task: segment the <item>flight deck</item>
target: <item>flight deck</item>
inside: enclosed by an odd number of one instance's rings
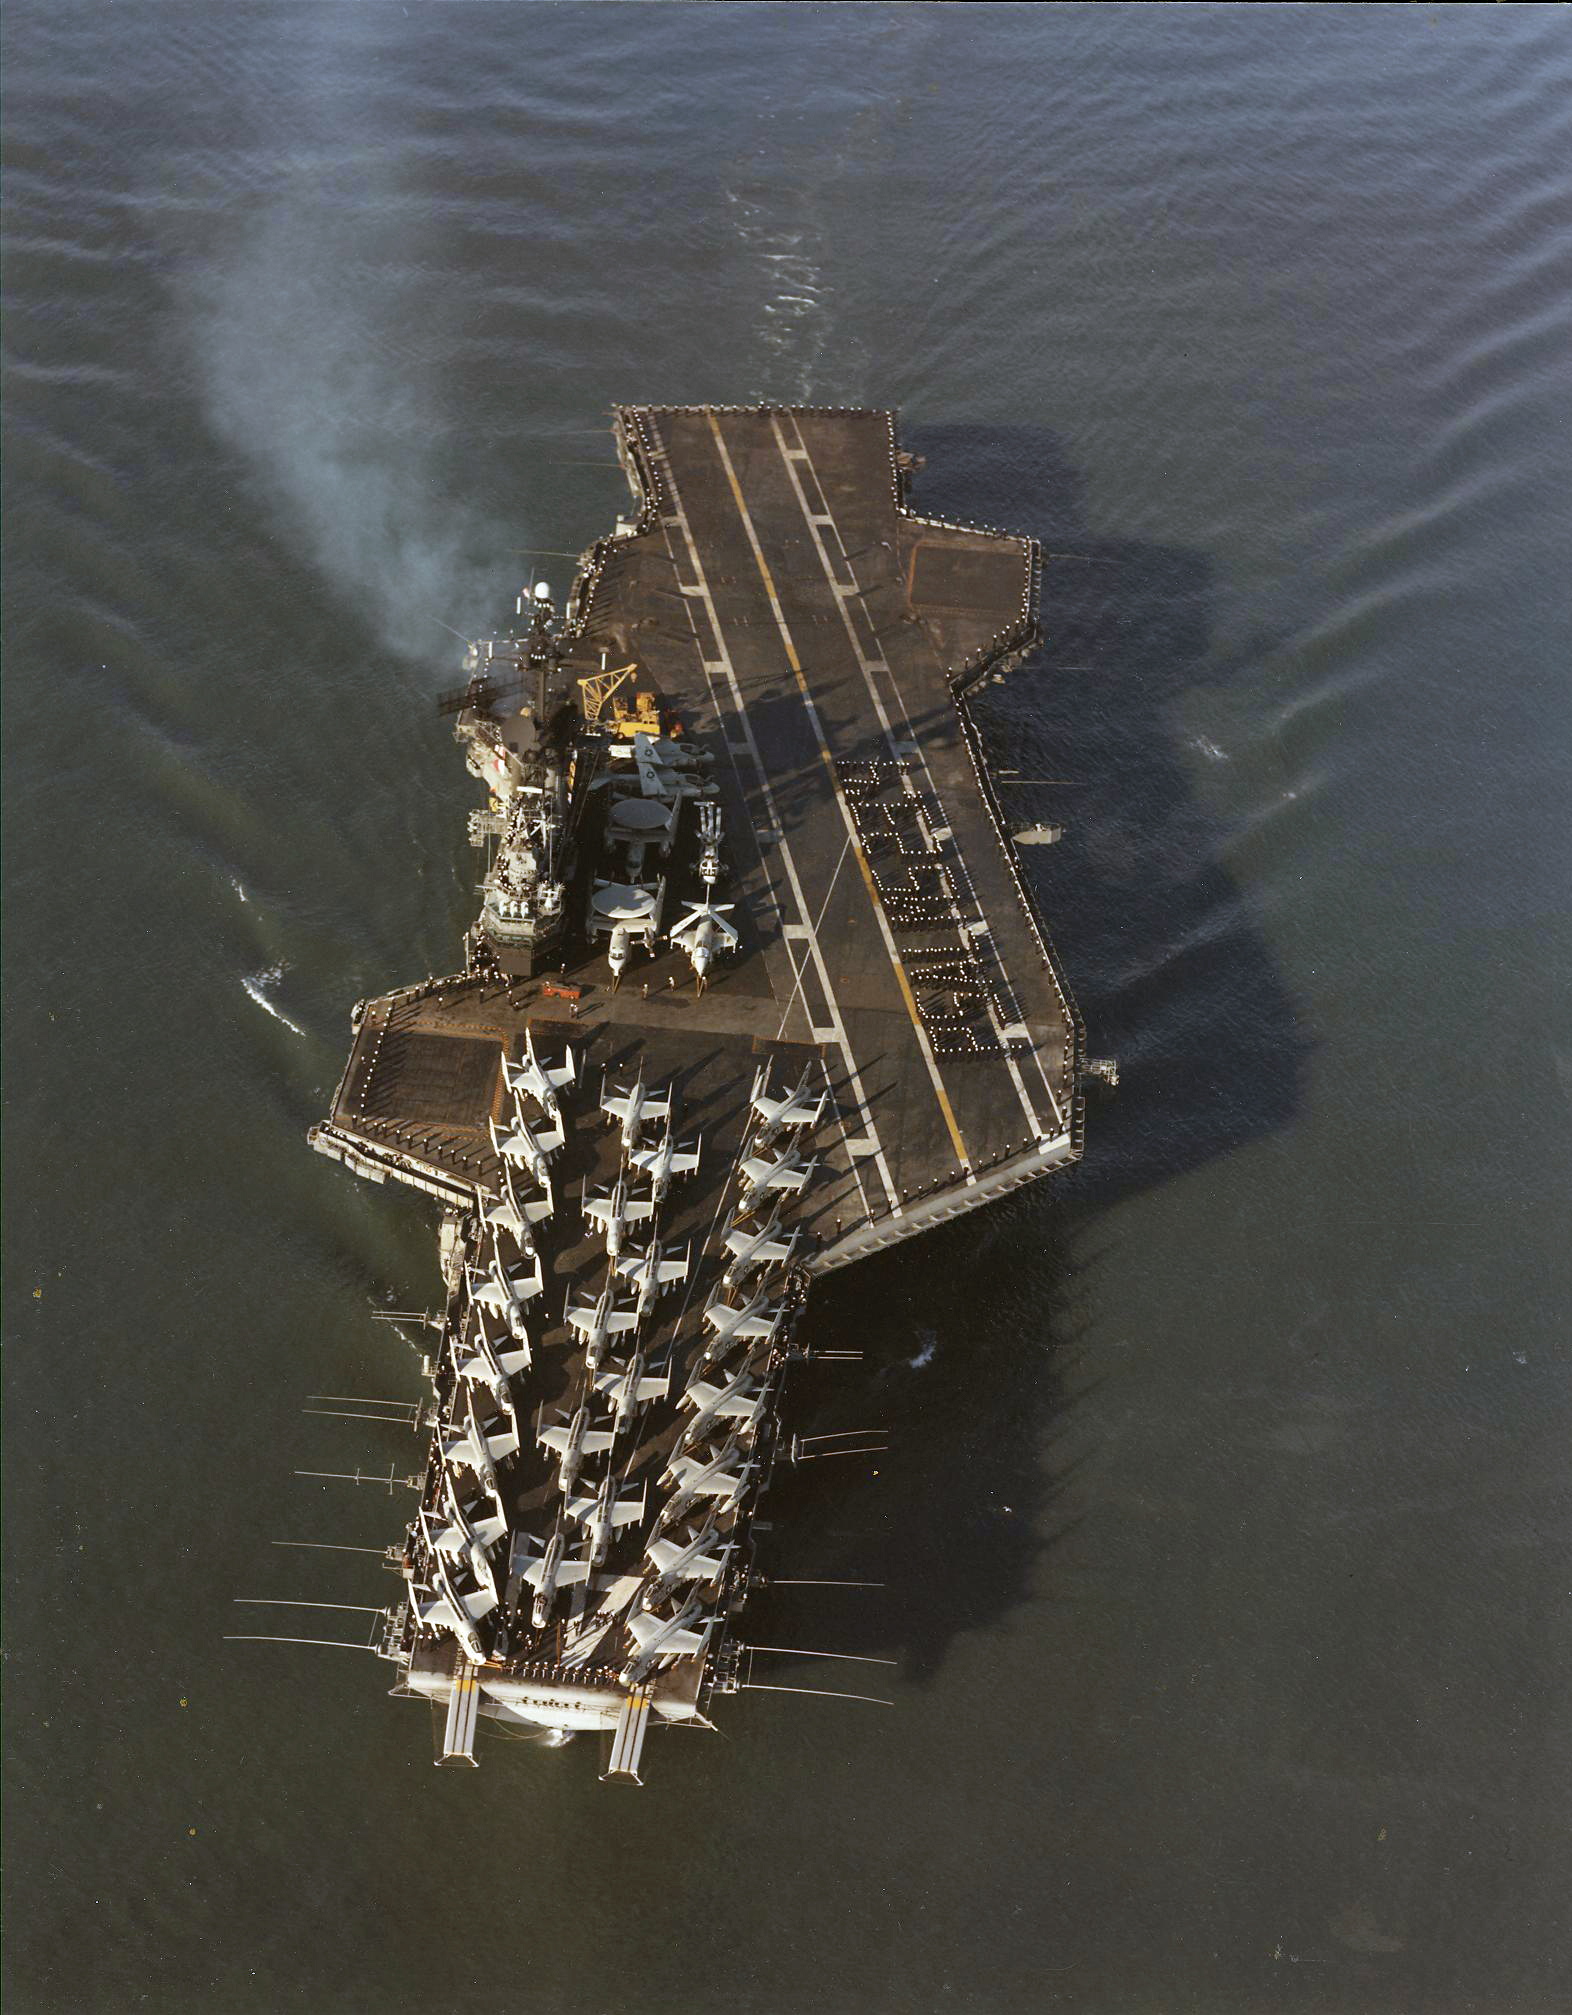
[[[427,1365],[435,1400],[418,1514],[397,1557],[408,1605],[385,1616],[381,1652],[402,1668],[399,1688],[449,1705],[441,1762],[471,1763],[477,1717],[610,1737],[608,1775],[636,1780],[649,1723],[699,1719],[711,1698],[749,1685],[738,1623],[755,1576],[751,1517],[776,1463],[800,1452],[780,1424],[798,1317],[815,1276],[906,1239],[1078,1158],[1087,1065],[1080,1024],[1008,837],[965,695],[1035,647],[1040,556],[1029,538],[916,514],[892,413],[862,409],[623,406],[613,421],[635,509],[585,553],[560,623],[543,584],[510,635],[470,646],[468,685],[442,702],[488,801],[469,829],[489,860],[462,967],[356,1005],[351,1057],[313,1145],[365,1177],[411,1184],[443,1204],[441,1344]]]

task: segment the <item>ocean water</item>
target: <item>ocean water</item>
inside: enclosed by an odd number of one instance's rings
[[[484,2009],[791,2015],[1064,2009],[1094,2015],[1539,2015],[1572,2002],[1568,1577],[1569,747],[1572,26],[1565,9],[294,4],[15,4],[9,9],[5,147],[7,1998],[14,2015]],[[390,1669],[350,1651],[227,1643],[237,1594],[376,1604],[395,1591],[372,1560],[269,1543],[384,1544],[407,1501],[293,1471],[414,1466],[407,1436],[303,1415],[308,1393],[416,1394],[415,1342],[368,1319],[434,1292],[433,1228],[417,1199],[366,1189],[304,1148],[343,1063],[351,1002],[453,962],[470,907],[465,777],[432,700],[528,575],[553,582],[626,501],[603,426],[611,401],[894,403],[930,509],[1034,532],[1048,549],[1042,659],[987,700],[985,732],[1023,814],[1068,828],[1028,864],[1098,1052],[1122,1063],[1075,1174],[824,1285],[809,1320],[866,1355],[801,1387],[805,1422],[891,1427],[888,1458],[800,1471],[771,1503],[773,1571],[885,1582],[773,1596],[768,1641],[891,1657],[893,1709],[760,1693],[723,1704],[721,1736],[652,1736],[642,1793],[602,1788],[596,1747],[484,1739],[480,1772],[434,1774],[425,1708],[382,1698]],[[811,1661],[779,1661],[783,1683],[833,1685]]]

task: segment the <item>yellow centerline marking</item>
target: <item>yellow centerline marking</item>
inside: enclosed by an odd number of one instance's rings
[[[706,408],[706,418],[773,612],[787,657],[807,709],[835,798],[846,822],[849,841],[885,940],[887,953],[931,1079],[958,1161],[969,1168],[971,1159],[935,1061],[907,975],[894,944],[871,872],[840,787],[823,730],[780,604],[771,571],[761,549],[735,470],[714,411]]]

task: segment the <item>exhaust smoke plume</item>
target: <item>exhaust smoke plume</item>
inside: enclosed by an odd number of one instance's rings
[[[210,420],[219,436],[246,458],[282,532],[396,653],[426,661],[438,653],[437,618],[473,636],[499,623],[527,569],[516,550],[526,534],[473,502],[488,486],[464,465],[459,432],[476,417],[457,413],[439,361],[451,352],[451,317],[438,268],[421,262],[397,218],[372,221],[350,204],[330,217],[320,208],[282,204],[260,221],[222,272],[209,277],[196,308],[195,343]]]

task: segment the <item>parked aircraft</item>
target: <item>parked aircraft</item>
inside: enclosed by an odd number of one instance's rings
[[[614,1475],[608,1474],[596,1495],[571,1499],[566,1508],[567,1517],[585,1528],[587,1541],[586,1559],[591,1568],[598,1567],[606,1558],[615,1529],[644,1516],[647,1488],[619,1496]]]
[[[725,1420],[743,1432],[755,1426],[768,1404],[764,1381],[749,1364],[732,1378],[717,1385],[700,1379],[691,1381],[680,1397],[680,1405],[693,1410],[693,1418],[684,1431],[683,1439],[697,1438],[713,1420]]]
[[[698,1534],[675,1539],[655,1538],[646,1547],[646,1557],[657,1570],[657,1577],[650,1586],[646,1600],[652,1602],[663,1599],[681,1581],[708,1583],[718,1582],[734,1549],[732,1542],[721,1542],[712,1524],[706,1524]]]
[[[642,1608],[634,1610],[628,1617],[628,1629],[638,1648],[636,1655],[628,1661],[621,1675],[624,1683],[631,1684],[661,1663],[671,1658],[696,1655],[702,1651],[714,1624],[714,1618],[705,1618],[696,1596],[672,1619],[661,1619]]]
[[[593,1372],[600,1365],[608,1341],[612,1336],[626,1334],[636,1329],[640,1318],[636,1309],[617,1309],[614,1286],[608,1286],[594,1304],[585,1303],[567,1310],[566,1320],[582,1338],[587,1368]]]
[[[710,1460],[683,1454],[674,1455],[663,1473],[663,1480],[673,1481],[677,1487],[675,1502],[700,1497],[713,1498],[721,1508],[731,1508],[740,1502],[758,1465],[753,1460],[745,1460],[741,1445],[734,1440]]]
[[[622,1147],[629,1155],[637,1147],[642,1127],[647,1119],[671,1120],[671,1103],[669,1093],[652,1093],[645,1086],[641,1067],[634,1084],[627,1092],[602,1094],[601,1109],[609,1118],[620,1121]]]
[[[633,1152],[630,1158],[632,1165],[648,1176],[652,1187],[652,1201],[656,1206],[665,1200],[673,1180],[695,1172],[700,1163],[700,1143],[696,1139],[689,1148],[678,1148],[669,1121],[660,1141],[656,1145]]]
[[[499,1136],[494,1122],[488,1122],[494,1149],[499,1156],[527,1170],[548,1198],[552,1198],[550,1159],[564,1145],[565,1135],[558,1128],[533,1130],[515,1103],[511,1126],[506,1134]]]
[[[746,1217],[768,1196],[777,1193],[799,1194],[806,1185],[817,1165],[817,1159],[804,1163],[799,1152],[793,1147],[772,1160],[758,1154],[746,1156],[740,1165],[748,1184],[733,1213],[734,1218]]]
[[[690,1264],[691,1247],[685,1248],[680,1259],[665,1259],[661,1245],[653,1239],[647,1249],[630,1248],[616,1263],[616,1273],[636,1288],[637,1311],[641,1320],[650,1313],[659,1297],[671,1285],[686,1279]]]
[[[516,1099],[522,1094],[530,1095],[546,1116],[561,1127],[561,1112],[558,1095],[576,1082],[578,1066],[571,1047],[566,1050],[564,1063],[559,1066],[542,1065],[536,1053],[532,1027],[526,1027],[525,1057],[519,1064],[510,1064],[504,1054],[503,1071],[509,1089]]]
[[[614,1408],[613,1432],[619,1434],[626,1430],[638,1409],[654,1400],[669,1396],[672,1380],[670,1370],[658,1376],[645,1376],[643,1353],[636,1353],[626,1365],[611,1364],[595,1375],[595,1387]]]
[[[565,1498],[573,1491],[584,1457],[610,1449],[616,1436],[609,1430],[590,1428],[588,1405],[581,1403],[568,1422],[539,1431],[538,1440],[558,1456],[558,1485]]]
[[[696,907],[668,932],[669,939],[685,953],[695,975],[697,990],[702,994],[708,976],[717,959],[735,952],[740,942],[740,932],[727,918],[735,905],[727,904],[716,905],[707,900]]]
[[[559,1528],[540,1557],[524,1568],[522,1577],[535,1591],[532,1620],[536,1628],[543,1628],[548,1621],[555,1596],[560,1588],[588,1580],[591,1568],[587,1560],[570,1560],[565,1557],[566,1545],[565,1537]]]
[[[622,1254],[628,1225],[647,1222],[655,1216],[655,1201],[651,1199],[635,1199],[631,1194],[627,1172],[623,1169],[618,1175],[609,1194],[593,1196],[586,1194],[583,1206],[585,1218],[596,1226],[604,1241],[608,1257],[614,1261]]]
[[[478,1587],[490,1595],[493,1608],[501,1602],[501,1593],[487,1550],[465,1517],[452,1490],[450,1476],[447,1482],[448,1515],[445,1523],[435,1529],[424,1510],[420,1515],[422,1531],[432,1550],[466,1566]]]
[[[798,1229],[788,1239],[779,1237],[780,1223],[778,1213],[764,1225],[751,1231],[740,1225],[728,1231],[724,1239],[725,1248],[733,1256],[722,1278],[722,1284],[728,1291],[738,1286],[755,1267],[788,1267],[802,1235]]]
[[[782,1305],[769,1306],[767,1292],[756,1293],[741,1309],[718,1297],[708,1304],[704,1312],[704,1323],[713,1332],[714,1340],[703,1353],[704,1362],[711,1362],[738,1340],[753,1342],[771,1342],[777,1334],[785,1311]]]
[[[502,1156],[500,1164],[502,1194],[499,1200],[482,1211],[483,1222],[510,1236],[522,1253],[532,1247],[531,1227],[552,1216],[553,1204],[549,1196],[520,1201],[513,1181],[511,1160]],[[493,1143],[498,1145],[493,1127]]]
[[[494,1491],[499,1492],[496,1464],[516,1454],[520,1444],[511,1403],[502,1415],[505,1425],[493,1431],[481,1427],[476,1413],[472,1388],[466,1386],[462,1406],[462,1427],[457,1415],[443,1435],[442,1452],[444,1463],[451,1468],[468,1467]]]
[[[781,1131],[813,1127],[821,1118],[828,1103],[828,1090],[821,1090],[816,1100],[809,1096],[809,1086],[814,1068],[810,1062],[804,1068],[797,1085],[784,1095],[774,1094],[770,1088],[770,1072],[768,1066],[762,1066],[756,1074],[750,1098],[750,1108],[761,1124],[755,1136],[755,1146],[762,1146]]]
[[[479,1281],[467,1266],[465,1274],[470,1300],[475,1307],[502,1318],[515,1338],[525,1338],[524,1313],[527,1304],[543,1292],[543,1271],[539,1255],[531,1248],[527,1263],[506,1274],[494,1256],[487,1276]]]
[[[478,1313],[471,1333],[460,1340],[455,1349],[455,1369],[458,1379],[491,1393],[499,1406],[507,1403],[510,1379],[531,1367],[532,1351],[527,1335],[510,1344],[495,1340],[488,1333],[484,1316]]]
[[[720,851],[722,817],[720,805],[712,800],[700,804],[698,810],[700,845],[698,861],[698,874],[708,893],[719,878],[721,868]]]

